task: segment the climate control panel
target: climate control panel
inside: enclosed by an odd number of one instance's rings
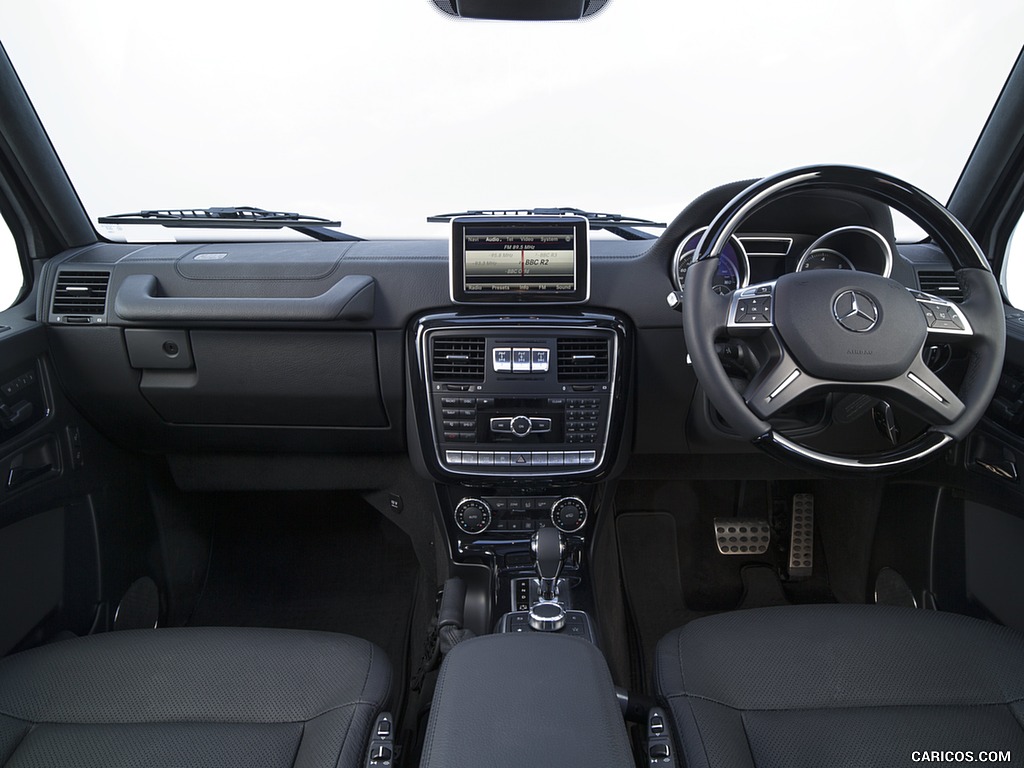
[[[486,532],[505,533],[531,533],[542,527],[553,526],[565,533],[576,533],[584,527],[588,518],[588,510],[585,502],[577,496],[484,496],[463,498],[454,506],[453,517],[456,526],[465,534],[478,535]]]

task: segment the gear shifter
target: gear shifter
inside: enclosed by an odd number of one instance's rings
[[[563,558],[565,550],[565,543],[560,532],[552,527],[545,527],[540,529],[532,536],[532,549],[535,559],[535,563],[540,585],[540,600],[545,601],[553,601],[555,597],[555,586],[564,564]]]

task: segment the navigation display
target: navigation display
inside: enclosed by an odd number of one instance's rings
[[[588,223],[581,217],[549,217],[533,216],[505,217],[488,216],[484,217],[460,217],[453,220],[451,251],[452,283],[452,299],[459,302],[516,303],[535,303],[550,302],[573,303],[585,301],[589,294]]]

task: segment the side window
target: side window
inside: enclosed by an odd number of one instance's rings
[[[6,223],[0,217],[0,311],[8,309],[16,300],[22,289],[24,282],[23,270],[15,241]]]
[[[1024,225],[1019,221],[1008,243],[1006,255],[1004,259],[1003,280],[1003,287],[1010,302],[1016,309],[1024,309]]]

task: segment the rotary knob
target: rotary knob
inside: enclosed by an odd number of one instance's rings
[[[480,499],[468,498],[460,501],[454,512],[454,518],[457,525],[462,531],[471,534],[481,533],[490,525],[492,517],[489,505]]]
[[[553,503],[551,511],[551,519],[554,526],[565,533],[572,533],[581,529],[587,520],[587,508],[584,502],[577,497],[564,497]]]
[[[510,426],[512,433],[518,437],[523,437],[529,434],[532,428],[532,423],[530,417],[520,415],[514,417],[511,421]]]
[[[546,601],[535,604],[529,611],[529,624],[536,631],[558,631],[564,627],[566,619],[565,609],[558,603]]]

